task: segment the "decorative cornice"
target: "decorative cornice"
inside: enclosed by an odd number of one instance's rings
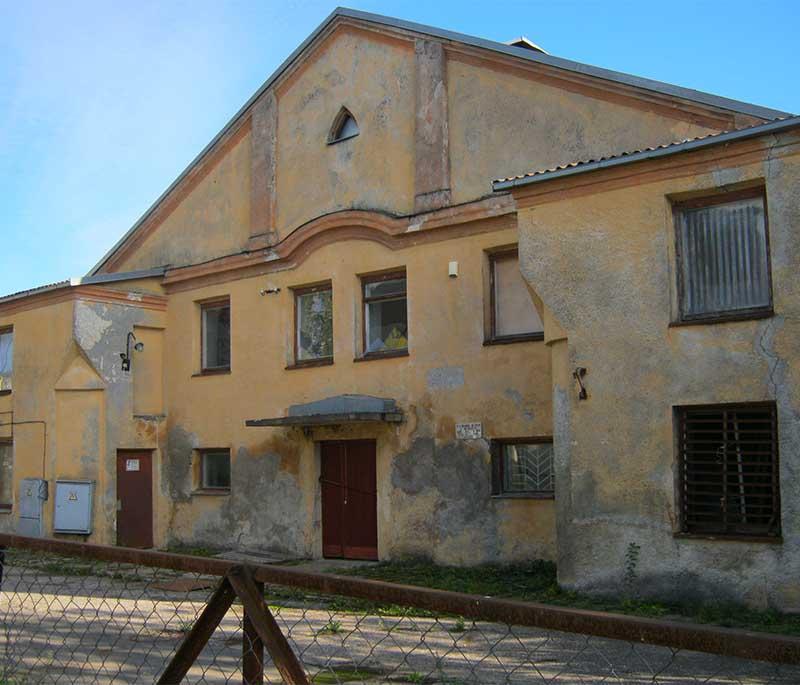
[[[463,205],[412,216],[393,216],[376,211],[358,210],[344,210],[319,217],[302,225],[273,247],[223,257],[206,262],[167,270],[162,284],[170,291],[191,288],[211,282],[221,282],[296,267],[321,247],[346,240],[364,240],[376,242],[393,250],[470,235],[500,230],[513,227],[502,223],[503,218],[513,216],[515,211],[511,195],[499,195]]]
[[[166,311],[167,298],[161,295],[141,293],[130,291],[123,291],[96,285],[83,285],[73,286],[67,283],[63,286],[45,291],[33,293],[29,296],[16,299],[0,304],[0,317],[42,307],[56,305],[64,302],[83,301],[95,302],[110,305],[127,306],[156,311]]]

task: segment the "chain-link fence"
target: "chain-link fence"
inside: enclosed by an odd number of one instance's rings
[[[485,598],[272,566],[243,567],[221,560],[0,535],[0,545],[5,546],[0,597],[0,685],[31,683],[144,683],[148,682],[245,683],[559,683],[725,683],[800,683],[800,639]]]

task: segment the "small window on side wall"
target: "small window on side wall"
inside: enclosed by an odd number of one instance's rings
[[[7,393],[11,391],[12,387],[13,357],[13,328],[0,328],[0,393]]]
[[[780,537],[781,526],[777,415],[775,402],[685,406],[676,408],[678,456],[678,485],[681,533],[714,536]]]
[[[230,328],[230,304],[228,299],[205,303],[201,304],[201,325],[202,331],[201,352],[202,372],[220,372],[229,370],[231,361]]]
[[[395,272],[362,278],[363,302],[364,356],[387,356],[405,354],[408,348],[408,330],[406,276],[405,272]]]
[[[517,248],[489,254],[490,280],[490,335],[487,343],[500,343],[530,340],[544,340],[543,324],[519,269],[518,254]]]
[[[205,449],[199,451],[200,460],[199,469],[199,488],[203,490],[220,491],[225,491],[230,490],[231,479],[230,452],[228,449]]]
[[[300,365],[333,361],[333,343],[332,288],[330,284],[326,284],[312,287],[295,289],[295,364]]]
[[[681,322],[734,319],[768,315],[772,310],[771,280],[765,195],[763,189],[753,189],[734,194],[719,195],[674,205],[678,267],[678,297]]]
[[[554,473],[554,452],[551,438],[518,438],[514,439],[497,439],[491,441],[492,461],[492,494],[498,496],[502,495],[519,497],[550,498],[554,497],[555,486]]]

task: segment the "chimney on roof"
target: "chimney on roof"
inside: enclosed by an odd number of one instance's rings
[[[516,47],[547,54],[545,50],[524,36],[521,36],[517,38],[506,42],[506,44],[512,47]]]

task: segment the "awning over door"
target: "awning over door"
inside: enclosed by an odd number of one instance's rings
[[[292,426],[307,427],[353,423],[367,423],[371,422],[398,423],[402,422],[404,417],[395,400],[364,395],[344,394],[304,404],[292,405],[288,408],[286,416],[281,417],[246,420],[245,424],[250,427],[269,426]]]

